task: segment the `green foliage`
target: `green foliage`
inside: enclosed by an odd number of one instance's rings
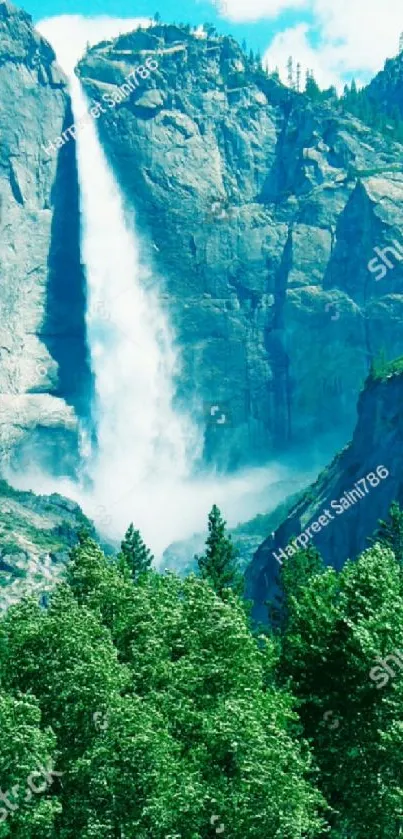
[[[237,551],[232,542],[231,537],[226,535],[225,531],[226,525],[217,506],[214,504],[208,518],[208,526],[209,534],[206,541],[206,553],[200,557],[196,557],[199,570],[203,579],[207,580],[217,594],[221,596],[226,589],[230,588],[240,594],[243,589],[242,578],[237,569]]]
[[[333,839],[396,839],[403,814],[402,750],[403,674],[393,663],[395,673],[380,685],[375,678],[378,661],[402,647],[403,577],[401,564],[403,513],[394,502],[387,522],[380,522],[375,544],[354,563],[348,562],[340,573],[325,567],[313,546],[297,552],[283,564],[280,574],[283,597],[279,632],[275,636],[252,631],[244,603],[237,593],[236,555],[218,507],[212,507],[205,555],[198,560],[201,575],[180,579],[175,573],[157,574],[150,566],[150,553],[131,525],[117,560],[107,558],[84,528],[73,552],[65,583],[57,587],[46,610],[29,598],[12,607],[0,623],[0,786],[5,792],[18,784],[17,809],[0,822],[0,839],[168,839],[213,839],[215,813],[234,839],[323,839],[327,834]],[[38,762],[64,774],[27,802],[20,794]]]
[[[79,545],[74,549],[67,584],[59,585],[46,611],[29,599],[10,609],[0,628],[0,723],[2,703],[23,693],[36,725],[34,734],[63,773],[62,784],[55,785],[34,803],[39,808],[46,805],[50,827],[13,834],[20,839],[110,839],[114,837],[204,839],[215,836],[210,819],[216,813],[235,839],[255,839],[259,835],[287,839],[314,838],[322,836],[324,801],[314,784],[314,774],[308,747],[296,737],[297,719],[289,692],[276,686],[276,657],[274,644],[268,639],[254,640],[242,601],[229,589],[223,601],[205,580],[191,576],[183,581],[174,574],[159,575],[152,570],[140,575],[135,585],[119,564],[108,560],[88,535],[82,534]],[[15,777],[6,771],[28,771],[28,765],[15,753],[6,756],[5,786]],[[22,741],[17,734],[23,723],[15,719],[15,736],[7,739],[8,748]],[[212,531],[223,533],[223,521],[215,510]],[[12,815],[13,830],[18,820]]]
[[[389,377],[393,375],[399,375],[403,373],[403,356],[392,360],[393,361],[388,361],[383,350],[373,362],[372,362],[369,374],[369,382],[385,381]]]
[[[320,89],[314,77],[312,72],[306,75],[305,93],[312,101],[316,102],[321,100],[322,96]]]
[[[138,580],[139,576],[149,570],[154,558],[150,551],[143,541],[139,531],[134,529],[133,523],[131,523],[121,544],[121,550],[118,556],[118,561],[122,566],[126,566],[132,576],[133,580]]]
[[[242,523],[231,529],[231,535],[235,538],[238,536],[260,536],[265,539],[270,533],[274,532],[285,519],[290,511],[303,496],[303,492],[298,492],[289,496],[270,513],[264,514],[258,514],[248,522]]]
[[[372,128],[378,131],[392,140],[399,142],[403,142],[403,118],[398,108],[396,107],[383,110],[378,100],[371,98],[371,94],[366,87],[358,92],[354,79],[349,87],[345,86],[343,95],[340,101],[341,106],[344,111],[354,115]]]
[[[51,778],[53,784],[46,785],[46,778],[41,772],[40,767],[59,770],[55,735],[41,726],[41,714],[38,702],[31,696],[24,696],[17,691],[14,696],[4,690],[0,691],[0,727],[1,733],[0,764],[1,792],[6,794],[11,807],[7,808],[2,800],[0,810],[0,835],[2,839],[11,836],[15,839],[53,839],[55,821],[62,808],[60,802],[54,793],[61,788],[57,779]],[[34,794],[30,788],[29,780],[35,789],[43,789],[42,793]]]
[[[392,550],[398,562],[403,568],[403,512],[397,502],[393,502],[390,508],[388,520],[379,522],[379,527],[375,534],[374,540],[379,542]]]
[[[305,735],[311,740],[320,769],[321,788],[333,810],[331,836],[340,839],[349,836],[360,839],[370,835],[375,839],[391,839],[399,834],[402,811],[403,780],[398,756],[403,746],[401,727],[397,723],[403,712],[403,678],[397,678],[381,692],[369,675],[378,657],[390,654],[402,645],[403,605],[402,577],[398,563],[390,550],[378,544],[365,553],[354,563],[348,562],[339,575],[332,569],[313,574],[298,592],[286,595],[288,619],[283,638],[280,673],[298,697]]]

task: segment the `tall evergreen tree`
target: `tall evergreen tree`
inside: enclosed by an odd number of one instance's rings
[[[200,557],[196,557],[201,576],[209,582],[217,594],[221,596],[225,589],[230,588],[240,595],[243,590],[243,581],[237,567],[237,550],[233,545],[231,537],[226,535],[225,531],[226,525],[217,506],[214,504],[208,518],[208,526],[209,534],[206,541],[206,553]]]
[[[287,82],[289,87],[292,88],[294,87],[293,70],[293,60],[291,56],[288,58],[287,65]]]
[[[139,531],[134,529],[133,523],[131,523],[121,544],[121,549],[118,555],[118,561],[120,566],[125,565],[129,568],[133,579],[137,581],[141,574],[149,570],[152,564],[154,557],[143,541]]]
[[[298,61],[296,71],[296,88],[297,92],[300,92],[301,84],[301,65]]]
[[[307,71],[305,93],[314,101],[318,101],[321,97],[321,92],[319,87],[314,77],[312,69],[311,71]]]

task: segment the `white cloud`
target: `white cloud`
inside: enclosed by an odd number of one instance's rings
[[[310,4],[309,0],[215,0],[217,6],[220,12],[234,22],[256,21],[261,19],[276,18],[281,12],[292,9],[296,9],[309,8]]]
[[[403,0],[358,0],[215,0],[223,16],[237,23],[277,18],[282,11],[295,11],[295,26],[276,34],[266,52],[264,59],[272,68],[278,63],[282,79],[286,76],[285,68],[289,55],[293,56],[295,64],[299,61],[304,69],[312,69],[320,85],[334,84],[340,88],[347,77],[355,76],[358,82],[365,82],[383,67],[385,59],[397,53],[399,36],[403,28]],[[298,21],[298,13],[304,11],[304,23]],[[313,22],[306,24],[306,12],[308,11]]]
[[[305,24],[300,24],[293,28],[285,30],[277,35],[263,57],[263,62],[272,71],[278,66],[282,82],[287,84],[287,59],[292,55],[294,62],[294,77],[297,62],[301,63],[302,75],[302,89],[304,86],[306,69],[313,70],[315,78],[321,87],[328,87],[339,83],[339,73],[332,67],[332,63],[328,58],[324,59],[325,50],[319,52],[312,47],[308,40],[309,25]]]
[[[337,6],[333,0],[314,0],[314,12],[320,28],[321,39],[325,47],[331,45],[335,55],[329,57],[341,66],[372,73],[380,69],[383,65],[385,58],[397,54],[399,35],[403,28],[403,6],[401,0],[363,0],[337,0]]]
[[[58,61],[66,73],[70,73],[85,51],[87,43],[91,45],[116,37],[120,34],[132,31],[139,26],[148,27],[153,23],[150,19],[140,18],[115,18],[106,16],[89,18],[78,15],[62,15],[41,20],[36,26],[37,30],[49,41],[57,53]]]

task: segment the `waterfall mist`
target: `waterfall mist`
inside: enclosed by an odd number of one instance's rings
[[[187,416],[174,408],[175,381],[179,371],[178,356],[169,324],[158,297],[158,280],[151,265],[145,265],[133,213],[126,214],[121,192],[103,151],[97,133],[96,120],[78,131],[76,143],[81,207],[81,239],[82,261],[86,271],[88,305],[86,317],[88,346],[95,383],[95,399],[93,408],[94,440],[83,433],[82,476],[78,483],[32,472],[26,476],[13,476],[13,483],[40,492],[58,491],[77,500],[102,534],[114,540],[121,539],[131,520],[158,557],[170,543],[205,529],[208,512],[214,502],[221,507],[230,524],[235,524],[269,508],[295,488],[295,466],[270,465],[265,468],[248,470],[236,475],[197,474],[196,465],[202,449],[203,429],[197,428],[192,420],[191,405]],[[68,16],[43,22],[38,28],[51,42],[65,71],[69,74],[75,123],[87,112],[89,105],[72,68],[90,34],[84,26],[73,50],[68,28]],[[103,38],[124,30],[120,21],[118,31],[106,23]],[[313,468],[305,470],[305,481],[312,477]],[[102,36],[97,25],[95,41]],[[134,22],[127,22],[127,29],[134,29]],[[270,487],[276,487],[270,503]],[[75,32],[78,18],[72,18]]]

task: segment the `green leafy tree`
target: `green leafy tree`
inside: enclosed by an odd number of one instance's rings
[[[299,599],[303,594],[311,579],[325,570],[322,558],[314,546],[310,545],[306,548],[299,550],[285,561],[281,567],[280,574],[280,582],[281,596],[276,596],[276,600],[269,604],[269,616],[272,627],[277,630],[281,628],[284,633],[288,625],[289,613],[292,614]]]
[[[403,780],[401,761],[403,734],[397,722],[403,715],[403,675],[394,659],[388,663],[386,659],[402,646],[403,604],[401,571],[392,551],[377,543],[353,563],[349,561],[338,575],[332,568],[313,575],[298,595],[287,599],[288,620],[283,639],[280,673],[297,696],[305,734],[312,743],[320,769],[321,789],[333,810],[331,837],[365,839],[369,834],[375,839],[391,839],[399,835],[402,816]],[[389,678],[387,668],[391,663],[395,678]]]
[[[118,555],[118,561],[120,565],[125,564],[130,570],[133,580],[137,581],[140,575],[149,570],[154,559],[152,554],[143,541],[139,531],[134,529],[133,523],[131,523],[121,544],[121,549]]]
[[[206,541],[206,551],[204,555],[196,558],[200,573],[203,579],[207,580],[217,594],[221,596],[226,589],[230,588],[240,595],[243,590],[243,582],[242,577],[238,570],[237,561],[238,552],[232,542],[231,536],[227,536],[225,531],[226,525],[217,506],[214,504],[208,518],[208,528],[209,534]]]
[[[403,512],[397,502],[393,502],[390,508],[387,520],[379,522],[379,527],[375,535],[374,540],[380,542],[391,549],[394,553],[397,560],[403,567]]]
[[[298,722],[291,693],[277,686],[275,645],[269,638],[254,639],[242,601],[229,589],[223,601],[206,581],[192,575],[183,581],[175,574],[160,575],[152,570],[140,576],[136,587],[88,536],[74,549],[67,583],[58,586],[46,610],[29,600],[10,609],[0,626],[0,723],[3,723],[1,691],[25,696],[36,709],[33,721],[38,742],[49,732],[43,746],[53,757],[57,754],[64,782],[53,793],[48,825],[34,822],[31,832],[10,833],[20,839],[110,839],[114,837],[205,839],[213,835],[211,816],[216,813],[235,839],[255,839],[259,835],[288,839],[319,839],[325,828],[323,798],[315,785],[315,772],[307,743],[297,738]],[[11,733],[15,749],[27,734],[26,721],[17,717],[13,731],[4,723],[7,738]],[[10,767],[10,756],[7,752],[4,766]]]
[[[56,819],[61,810],[61,805],[57,795],[60,789],[61,762],[56,749],[56,739],[51,729],[43,730],[41,724],[41,713],[38,702],[32,695],[26,696],[19,692],[12,696],[1,689],[0,694],[0,724],[1,736],[0,759],[0,791],[2,796],[0,806],[0,836],[16,839],[52,839],[56,836],[55,829]]]

